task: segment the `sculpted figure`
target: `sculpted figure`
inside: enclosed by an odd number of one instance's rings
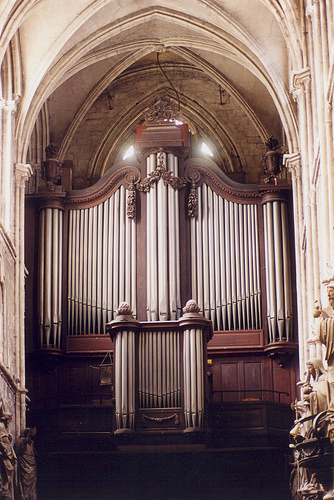
[[[14,472],[16,457],[12,444],[12,437],[8,429],[8,425],[12,418],[11,414],[4,411],[3,405],[0,409],[0,500],[14,500],[14,490],[13,486]]]
[[[295,402],[293,407],[296,412],[296,418],[294,428],[289,432],[295,442],[299,442],[309,436],[309,432],[311,431],[313,419],[319,413],[327,409],[327,373],[320,358],[312,358],[306,362],[307,370],[307,375],[305,380],[296,384],[301,387],[301,400]]]
[[[315,415],[323,411],[327,408],[327,396],[328,398],[327,389],[327,372],[323,366],[322,360],[319,358],[313,358],[305,362],[308,370],[308,381],[311,387],[311,392],[304,392],[304,400],[309,402],[310,406],[310,411],[311,415]]]
[[[15,444],[15,450],[18,462],[17,472],[18,486],[18,500],[37,500],[36,490],[37,470],[35,456],[36,456],[34,444],[32,438],[36,433],[36,429],[26,428],[23,433],[18,439]]]
[[[326,346],[325,356],[328,366],[328,374],[327,378],[328,386],[328,406],[330,409],[334,409],[334,286],[327,286],[327,291],[330,307],[322,310],[318,301],[316,301],[316,306],[314,314],[315,317],[320,317],[319,334],[320,342]]]

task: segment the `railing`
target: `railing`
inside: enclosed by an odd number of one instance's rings
[[[51,410],[59,407],[66,406],[111,406],[113,402],[113,395],[111,392],[104,394],[73,394],[66,396],[62,396],[50,398],[51,397],[40,399],[37,403],[35,409],[42,410]]]
[[[245,402],[255,400],[260,401],[281,402],[281,395],[289,396],[288,392],[260,389],[253,389],[249,390],[234,390],[212,391],[212,402],[236,402],[241,401]],[[228,400],[223,398],[226,395],[234,395],[240,396],[232,399],[230,397]],[[260,398],[254,398],[253,393],[260,394]]]

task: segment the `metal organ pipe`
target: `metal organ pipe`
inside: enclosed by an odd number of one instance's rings
[[[40,347],[47,348],[60,349],[61,345],[61,333],[62,315],[61,310],[62,278],[61,274],[62,268],[62,242],[63,220],[63,213],[62,209],[51,207],[49,208],[42,208],[40,212],[39,233],[40,237],[39,256],[39,305]]]
[[[204,397],[203,356],[203,334],[201,329],[196,328],[184,329],[183,338],[183,360],[184,382],[184,406],[185,428],[199,428],[203,426],[204,408]]]
[[[114,353],[115,359],[115,405],[116,433],[126,430],[133,430],[135,422],[135,346],[135,332],[126,330],[118,332],[115,338],[115,349]]]
[[[116,309],[121,302],[126,301],[134,305],[134,315],[136,310],[136,296],[135,292],[136,266],[135,262],[136,250],[136,230],[135,221],[128,218],[126,212],[126,189],[121,185],[112,196],[97,206],[79,210],[69,210],[69,228],[68,239],[69,243],[68,268],[68,333],[73,335],[80,334],[103,334],[105,330],[105,324],[113,319]]]
[[[179,243],[179,220],[178,216],[179,202],[178,190],[174,189],[169,185],[165,185],[164,181],[161,177],[157,182],[152,184],[147,194],[147,225],[146,229],[147,255],[147,319],[151,321],[177,319],[179,317],[181,308],[180,301],[181,300]],[[159,159],[176,177],[178,170],[178,158],[170,153],[159,154]],[[147,175],[158,169],[158,154],[151,154],[147,159]]]
[[[291,341],[292,295],[290,281],[290,267],[287,210],[286,203],[281,200],[265,201],[263,207],[265,234],[265,254],[266,270],[267,292],[267,309],[269,340],[270,342],[285,341]]]
[[[192,287],[193,295],[206,318],[211,319],[215,330],[256,329],[261,328],[259,255],[258,234],[258,221],[257,206],[253,204],[240,204],[223,199],[205,184],[197,188],[198,200],[198,217],[191,220],[191,259],[193,272]]]
[[[179,370],[180,348],[180,332],[176,331],[160,330],[144,330],[138,333],[139,339],[138,343],[139,383],[139,406],[142,408],[171,408],[180,406],[181,383]]]

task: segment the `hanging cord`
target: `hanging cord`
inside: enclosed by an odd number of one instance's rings
[[[178,103],[178,111],[180,111],[180,101],[179,94],[178,92],[169,78],[163,69],[160,63],[159,57],[159,53],[157,51],[157,62],[160,69],[163,74],[176,94]]]

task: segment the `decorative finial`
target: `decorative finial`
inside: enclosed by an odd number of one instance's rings
[[[116,311],[116,315],[119,316],[132,316],[133,312],[133,311],[130,306],[127,302],[122,302]]]
[[[183,310],[184,313],[194,313],[198,314],[200,312],[200,308],[195,300],[191,299],[189,300],[188,300]]]
[[[267,151],[275,151],[280,147],[279,144],[278,140],[273,136],[272,136],[265,142],[266,148],[267,146]]]
[[[45,148],[46,158],[47,159],[57,159],[58,155],[59,148],[55,145],[51,143]]]
[[[264,169],[265,173],[269,175],[269,179],[274,178],[282,171],[282,160],[283,154],[279,151],[280,147],[277,139],[275,137],[271,136],[265,143],[267,148],[267,152],[264,157]]]
[[[61,178],[61,167],[59,162],[57,158],[58,147],[53,144],[49,144],[45,149],[46,156],[46,160],[42,164],[41,175],[42,179],[46,182],[46,185],[50,191],[54,191],[56,186]]]

